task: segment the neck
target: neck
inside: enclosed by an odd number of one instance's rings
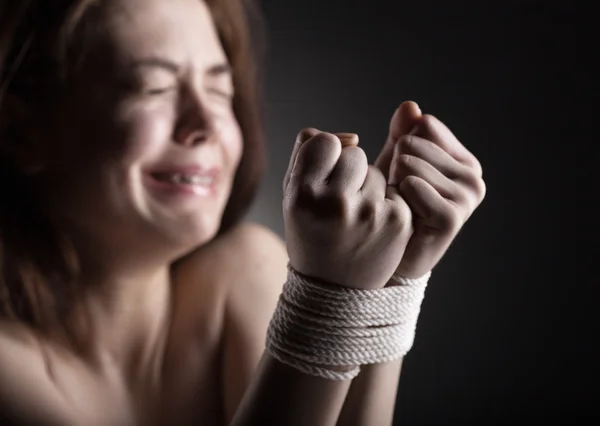
[[[145,371],[157,362],[156,356],[162,353],[170,322],[171,306],[171,287],[170,260],[164,254],[119,247],[97,246],[92,247],[81,244],[74,240],[80,268],[78,276],[78,281],[83,289],[81,297],[83,310],[88,319],[86,336],[89,360],[101,368],[117,368],[122,374],[129,375]]]
[[[70,222],[60,220],[60,215],[53,215],[53,223],[58,223],[66,245],[66,252],[76,254],[71,263],[74,271],[74,282],[77,294],[74,304],[66,308],[68,329],[65,337],[61,329],[61,324],[57,324],[56,337],[61,339],[68,337],[73,340],[66,343],[81,354],[87,361],[101,367],[117,368],[124,374],[147,369],[149,363],[156,362],[155,355],[161,353],[169,330],[171,312],[171,263],[182,254],[162,241],[154,241],[151,236],[140,242],[139,232],[104,232],[95,228],[90,229]]]
[[[104,366],[107,362],[118,367],[123,372],[129,372],[140,367],[144,368],[162,348],[170,322],[171,288],[169,267],[166,265],[153,271],[144,271],[136,275],[121,276],[108,274],[91,277],[86,274],[82,275],[87,287],[83,296],[84,306],[89,316],[89,326],[94,339],[91,345],[93,358]]]

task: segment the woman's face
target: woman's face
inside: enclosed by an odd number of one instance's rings
[[[163,244],[185,250],[209,240],[217,232],[242,152],[242,135],[232,109],[233,86],[226,56],[222,48],[208,8],[201,0],[111,0],[96,17],[101,22],[94,40],[87,44],[83,65],[73,81],[73,90],[49,115],[52,123],[43,137],[50,150],[44,172],[40,175],[44,193],[62,218],[77,231],[111,244],[152,249],[148,244]]]

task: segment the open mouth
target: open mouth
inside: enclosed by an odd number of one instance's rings
[[[202,186],[210,186],[214,184],[215,180],[214,176],[209,176],[193,174],[175,173],[152,173],[151,175],[156,181],[168,184],[177,185]]]
[[[174,194],[186,194],[204,196],[211,196],[215,194],[217,185],[217,181],[216,176],[209,174],[202,174],[190,172],[186,173],[182,172],[155,172],[147,174],[149,183],[153,187],[162,192]]]

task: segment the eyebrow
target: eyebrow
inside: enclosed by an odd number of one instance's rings
[[[167,59],[156,57],[147,58],[135,61],[132,65],[133,68],[153,67],[163,69],[175,74],[178,74],[180,70],[180,66],[176,63]],[[227,63],[219,63],[209,67],[205,74],[213,77],[217,77],[226,74],[231,74],[232,70],[231,66]]]

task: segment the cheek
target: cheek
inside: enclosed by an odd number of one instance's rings
[[[167,108],[156,108],[151,110],[139,110],[128,115],[126,119],[122,121],[123,137],[123,143],[121,155],[121,160],[126,164],[131,164],[144,159],[156,157],[164,151],[165,145],[169,141],[172,130],[172,111]]]
[[[243,136],[239,125],[234,116],[231,116],[226,119],[220,120],[218,124],[218,129],[224,150],[228,160],[230,163],[234,173],[238,166],[243,152]]]

